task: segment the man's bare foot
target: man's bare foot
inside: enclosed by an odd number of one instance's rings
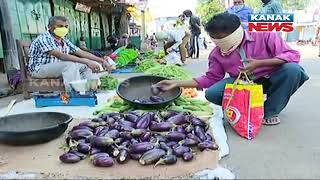
[[[272,125],[276,125],[280,124],[280,118],[277,116],[276,116],[269,118],[265,118],[262,123],[263,125],[267,125],[271,126]]]

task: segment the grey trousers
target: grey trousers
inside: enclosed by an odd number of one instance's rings
[[[265,102],[264,107],[265,118],[268,118],[279,115],[280,112],[285,108],[289,101],[291,96],[306,82],[309,78],[305,71],[300,65],[293,63],[286,63],[281,66],[278,70],[270,75],[268,87],[266,90],[267,98]],[[222,102],[225,86],[228,83],[233,83],[235,79],[231,77],[220,81],[209,88],[206,92],[206,99],[211,102],[218,105],[222,105]]]

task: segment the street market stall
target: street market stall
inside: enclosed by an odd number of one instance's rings
[[[30,112],[63,112],[73,116],[73,120],[64,134],[56,139],[46,143],[32,146],[12,146],[0,144],[0,178],[11,176],[20,178],[27,174],[35,178],[91,178],[107,179],[112,178],[191,178],[198,172],[208,169],[215,170],[218,166],[218,160],[229,153],[225,132],[222,123],[222,115],[221,108],[204,101],[204,94],[195,90],[184,89],[181,97],[171,100],[167,105],[157,109],[139,108],[125,98],[114,90],[120,81],[109,75],[102,75],[102,88],[109,91],[100,91],[96,94],[98,107],[78,106],[59,106],[36,108],[33,99],[20,102],[13,107],[10,114],[18,114]],[[148,60],[155,62],[154,66],[139,65],[136,70],[167,78],[185,79],[190,77],[181,68],[174,65],[160,65],[154,60]],[[160,67],[162,74],[154,74]],[[136,99],[135,103],[141,103],[142,99]],[[15,176],[18,171],[21,176]],[[154,72],[152,68],[158,69]]]

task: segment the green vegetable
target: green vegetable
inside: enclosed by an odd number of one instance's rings
[[[157,56],[153,50],[148,49],[148,50],[145,51],[144,56],[145,59],[152,59],[157,57]]]
[[[165,53],[164,50],[161,50],[158,55],[159,60],[160,59],[163,59],[165,57]]]
[[[160,65],[149,69],[144,73],[157,76],[160,76],[171,79],[180,80],[190,80],[191,78],[191,77],[187,71],[182,68],[175,65]]]
[[[110,76],[104,76],[100,78],[101,84],[101,88],[104,90],[115,90],[119,83],[118,79],[115,78]]]
[[[124,49],[120,51],[116,60],[117,67],[124,67],[129,64],[135,62],[139,55],[138,51],[137,51],[133,49]]]
[[[155,67],[159,65],[158,63],[151,59],[146,59],[144,60],[136,67],[134,71],[137,72],[144,72],[149,69],[153,67]]]

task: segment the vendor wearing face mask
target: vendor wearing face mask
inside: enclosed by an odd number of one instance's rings
[[[248,6],[244,4],[244,0],[234,0],[233,3],[235,5],[229,8],[228,8],[226,12],[237,15],[240,19],[242,25],[244,29],[247,29],[248,27],[247,22],[248,24],[248,18],[250,14],[253,14],[253,9]]]
[[[280,123],[279,114],[286,106],[290,98],[302,84],[309,79],[304,70],[299,64],[300,58],[300,53],[290,48],[286,42],[281,39],[276,33],[268,32],[251,33],[244,31],[237,16],[229,13],[223,13],[215,16],[208,22],[205,28],[216,45],[209,57],[209,70],[202,76],[189,81],[166,80],[158,83],[164,90],[169,90],[176,87],[188,87],[201,89],[208,88],[206,91],[206,99],[214,104],[221,105],[226,83],[233,83],[240,71],[244,71],[248,73],[254,81],[263,85],[264,91],[267,96],[265,103],[265,110],[264,125],[274,125]],[[230,77],[224,78],[227,72]]]
[[[68,34],[69,28],[68,18],[61,16],[54,16],[49,19],[48,31],[38,36],[32,43],[30,48],[28,57],[29,57],[28,69],[32,77],[39,78],[48,78],[63,77],[64,83],[67,89],[69,86],[69,82],[78,80],[83,79],[96,78],[93,73],[99,72],[101,66],[106,70],[110,71],[113,69],[107,61],[92,54],[82,50],[73,44],[65,37]]]

